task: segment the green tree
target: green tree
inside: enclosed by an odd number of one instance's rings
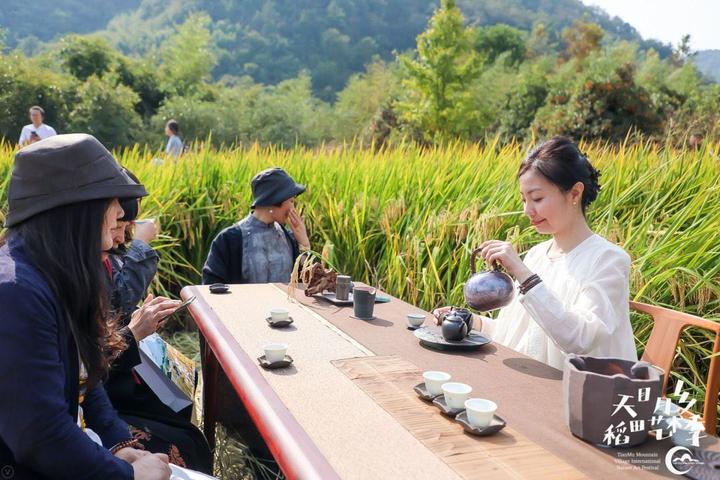
[[[540,57],[555,52],[551,44],[550,36],[547,27],[542,23],[537,23],[533,25],[529,38],[527,41],[527,53],[530,58]]]
[[[399,95],[399,82],[396,70],[393,65],[388,65],[379,59],[367,66],[365,73],[355,75],[350,78],[345,89],[338,93],[336,102],[334,107],[337,120],[334,130],[334,136],[339,139],[348,139],[364,137],[374,117],[395,98]]]
[[[598,25],[592,22],[576,21],[571,26],[563,30],[562,37],[566,44],[566,52],[569,58],[573,58],[582,60],[588,56],[591,52],[599,49],[602,40],[604,36],[604,30]]]
[[[250,130],[244,135],[264,143],[273,143],[286,147],[292,147],[298,144],[315,145],[330,138],[330,132],[333,120],[331,107],[313,96],[311,79],[306,72],[302,72],[297,78],[284,81],[275,86],[266,87],[263,92],[251,106],[249,113],[250,121]]]
[[[493,63],[502,53],[507,53],[505,58],[508,65],[517,65],[524,59],[526,47],[525,42],[526,35],[520,30],[504,24],[495,24],[497,25],[479,28],[475,31],[475,38],[474,43],[476,50],[483,55],[488,63]]]
[[[510,91],[506,96],[505,102],[500,114],[500,134],[504,139],[525,138],[538,110],[545,104],[549,89],[548,80],[545,73],[538,68],[529,68],[518,77]]]
[[[628,63],[618,67],[612,72],[602,78],[587,76],[580,79],[570,92],[562,89],[549,93],[549,102],[539,110],[532,126],[543,135],[562,134],[578,139],[604,139],[617,142],[623,140],[629,132],[636,131],[650,135],[659,133],[662,126],[662,120],[655,109],[648,91],[634,82],[634,64]]]
[[[315,145],[330,138],[330,131],[334,124],[333,112],[329,105],[312,96],[311,81],[307,74],[303,73],[296,78],[284,81],[275,86],[264,86],[253,83],[249,78],[241,79],[236,86],[220,88],[210,87],[211,95],[199,96],[175,96],[166,101],[153,120],[154,131],[161,132],[164,122],[169,118],[175,118],[180,125],[181,135],[185,140],[206,139],[210,134],[214,144],[233,144],[239,142],[257,142],[292,147],[296,145]]]
[[[397,106],[403,121],[427,140],[439,140],[443,138],[460,137],[469,138],[478,133],[479,120],[474,104],[473,94],[467,90],[469,86],[479,73],[483,60],[473,48],[473,30],[465,27],[462,13],[457,6],[455,0],[443,0],[441,8],[437,10],[430,20],[426,31],[417,37],[417,59],[404,55],[399,58],[403,71],[403,85],[407,90],[407,95]]]
[[[110,71],[114,60],[115,52],[106,40],[98,37],[90,36],[69,35],[61,40],[59,54],[61,60],[61,64],[64,69],[80,80],[84,80],[93,75],[101,77],[106,73]]]
[[[149,118],[156,113],[158,109],[167,96],[167,93],[162,86],[162,82],[155,68],[146,60],[134,59],[122,56],[118,58],[114,70],[120,83],[129,87],[139,95],[139,101],[135,106],[135,110],[145,119]]]
[[[674,65],[678,67],[683,65],[686,61],[694,56],[694,54],[691,49],[691,34],[686,34],[681,37],[681,41],[676,48],[673,48],[672,53],[670,57],[671,61]]]
[[[114,79],[91,76],[79,88],[77,92],[77,100],[70,114],[70,130],[92,134],[105,144],[111,147],[118,147],[132,144],[139,137],[142,125],[139,116],[134,109],[139,100],[138,95],[128,87],[117,83]]]
[[[13,142],[17,141],[23,125],[29,123],[28,114],[29,106],[38,105],[42,106],[46,113],[45,120],[59,132],[66,132],[69,107],[74,102],[77,80],[72,76],[50,70],[42,66],[35,59],[28,59],[22,55],[15,53],[6,56],[0,55],[0,137],[4,137]]]
[[[204,13],[197,13],[189,16],[183,24],[178,27],[176,33],[163,43],[161,50],[162,64],[161,68],[166,90],[183,95],[189,94],[201,87],[202,83],[210,79],[210,75],[217,62],[209,29],[210,17]]]

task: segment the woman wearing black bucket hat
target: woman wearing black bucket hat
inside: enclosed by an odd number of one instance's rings
[[[208,257],[203,269],[203,284],[222,283],[258,283],[289,282],[295,261],[302,251],[311,248],[303,218],[295,209],[293,199],[305,191],[305,186],[296,183],[289,174],[280,168],[270,168],[259,173],[252,179],[251,184],[254,200],[251,206],[252,212],[238,223],[225,229],[213,240]]]
[[[133,182],[124,174],[113,157],[95,138],[88,135],[75,134],[55,136],[18,151],[9,185],[9,209],[5,222],[7,231],[0,241],[0,443],[0,465],[5,478],[168,479],[171,474],[167,456],[135,450],[126,424],[117,417],[102,386],[102,380],[112,359],[124,346],[110,318],[101,254],[112,246],[111,230],[123,214],[118,199],[146,196],[144,187]]]

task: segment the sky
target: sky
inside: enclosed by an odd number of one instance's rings
[[[691,37],[691,50],[720,49],[720,0],[581,0],[587,5],[594,5],[602,8],[612,16],[617,16],[636,28],[644,38],[653,38],[676,46],[684,34],[689,33]]]

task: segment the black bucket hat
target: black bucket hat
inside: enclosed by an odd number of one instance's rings
[[[124,213],[123,217],[119,219],[119,221],[130,222],[136,220],[139,213],[139,206],[140,198],[126,198],[119,201]],[[122,170],[133,182],[137,184],[141,184],[140,180],[129,170],[123,167]]]
[[[277,205],[306,191],[306,186],[297,184],[291,176],[281,168],[272,168],[263,171],[254,176],[251,182],[252,191],[254,199],[251,207],[265,207]]]
[[[13,227],[39,213],[64,205],[86,201],[108,198],[138,198],[148,195],[143,185],[133,182],[121,168],[110,152],[93,136],[85,134],[65,134],[47,138],[24,148],[17,152],[8,191],[8,212],[5,222],[5,227]]]

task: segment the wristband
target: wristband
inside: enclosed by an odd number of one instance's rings
[[[543,281],[537,274],[534,274],[529,277],[521,284],[519,286],[519,290],[521,294],[525,294],[531,289]]]

